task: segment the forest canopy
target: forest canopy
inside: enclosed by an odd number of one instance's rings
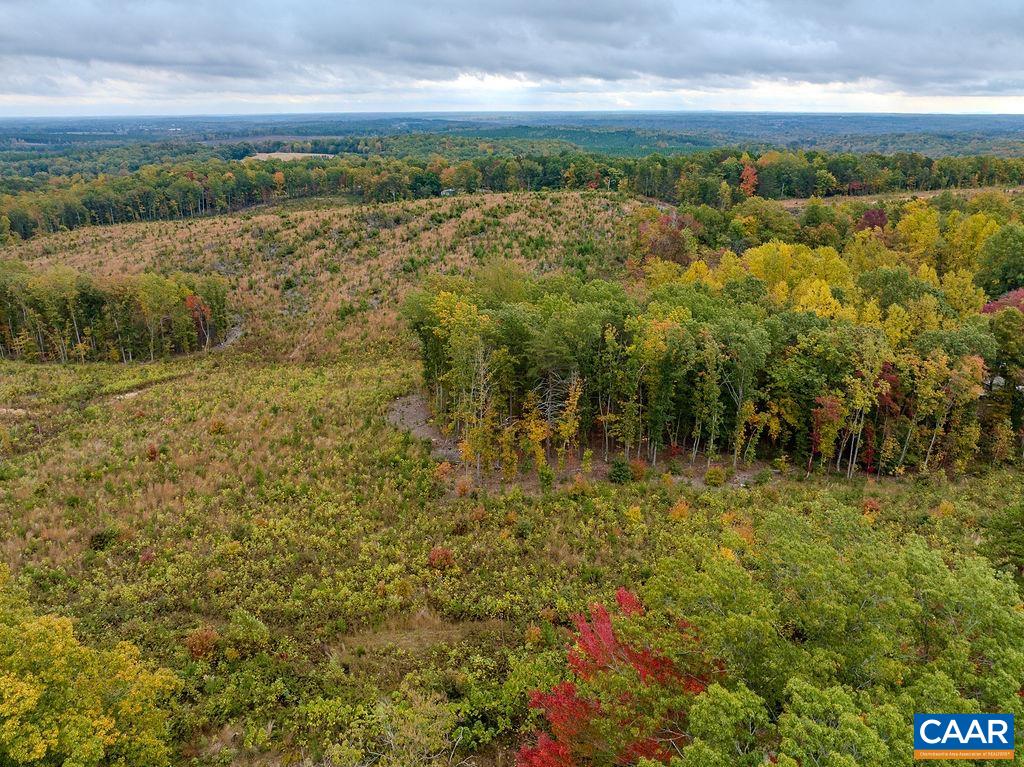
[[[66,168],[43,184],[0,194],[0,244],[8,237],[28,238],[36,234],[89,225],[188,217],[229,211],[289,198],[345,194],[366,202],[432,197],[443,193],[556,189],[610,189],[682,204],[730,206],[754,195],[769,199],[994,186],[1017,186],[1024,183],[1024,159],[980,156],[932,158],[914,153],[855,155],[796,150],[751,152],[726,148],[683,154],[616,157],[557,147],[552,151],[515,150],[482,150],[478,144],[475,152],[423,155],[356,153],[301,159],[238,160],[212,157],[147,164],[127,172],[69,175]],[[90,169],[98,161],[89,157]]]

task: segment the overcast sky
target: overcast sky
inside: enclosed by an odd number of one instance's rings
[[[0,115],[227,113],[503,109],[718,109],[804,111],[1024,112],[1024,3],[1019,0],[787,0],[772,2],[749,0],[520,0],[363,0],[359,2],[284,0],[129,2],[125,0],[0,0]]]

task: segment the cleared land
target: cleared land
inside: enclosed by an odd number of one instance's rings
[[[2,554],[39,609],[72,616],[82,637],[96,646],[127,639],[180,676],[185,686],[174,718],[181,764],[286,764],[343,735],[343,726],[321,714],[321,700],[373,705],[409,678],[425,680],[462,706],[514,699],[525,716],[526,691],[547,682],[522,672],[524,658],[563,658],[568,614],[585,609],[594,596],[648,578],[652,562],[698,534],[730,548],[763,522],[765,508],[815,525],[839,518],[857,529],[883,525],[893,541],[909,533],[967,552],[976,551],[987,515],[1024,495],[1022,474],[1003,470],[956,484],[856,481],[831,483],[784,473],[763,486],[712,490],[659,478],[622,487],[587,482],[555,494],[458,487],[459,473],[441,470],[428,442],[397,428],[387,417],[396,399],[415,390],[420,374],[413,337],[396,316],[399,300],[430,272],[462,270],[501,256],[535,269],[601,274],[620,268],[633,200],[595,193],[485,195],[361,207],[309,204],[199,220],[88,228],[36,239],[0,253],[37,265],[64,263],[103,275],[162,268],[215,271],[230,279],[233,302],[245,316],[245,334],[230,347],[206,354],[135,366],[0,364],[0,423],[9,439],[0,485]],[[479,764],[509,765],[517,737],[475,745]],[[431,551],[439,546],[451,551],[450,567],[431,564]],[[195,649],[202,635],[221,638],[209,655]],[[488,709],[488,721],[498,722],[510,712]]]
[[[286,152],[285,151],[277,151],[273,152],[261,152],[253,154],[247,159],[258,160],[269,160],[273,159],[282,160],[293,160],[315,158],[328,158],[334,156],[330,154],[320,153]]]

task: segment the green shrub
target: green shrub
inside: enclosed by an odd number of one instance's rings
[[[553,489],[555,477],[554,471],[549,465],[545,464],[540,466],[538,473],[538,477],[541,488],[543,492],[548,493]]]
[[[709,487],[721,487],[725,484],[727,477],[725,469],[719,466],[712,466],[705,471],[704,479],[705,485]]]
[[[618,484],[624,484],[632,480],[633,476],[629,462],[621,457],[617,457],[611,462],[608,474],[608,480],[613,483]]]

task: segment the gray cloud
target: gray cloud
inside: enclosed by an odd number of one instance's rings
[[[900,92],[929,96],[1024,96],[1024,68],[1019,53],[1024,43],[1024,4],[1011,0],[893,2],[877,0],[706,0],[702,2],[663,0],[523,0],[517,3],[494,0],[378,0],[374,2],[323,2],[315,0],[227,2],[95,0],[0,0],[0,100],[9,105],[103,100],[142,105],[164,101],[277,103],[292,98],[334,99],[341,105],[368,97],[397,109],[425,98],[446,100],[448,84],[462,76],[511,78],[522,82],[524,95],[546,103],[561,93],[737,89],[758,82],[837,84],[867,92]]]

